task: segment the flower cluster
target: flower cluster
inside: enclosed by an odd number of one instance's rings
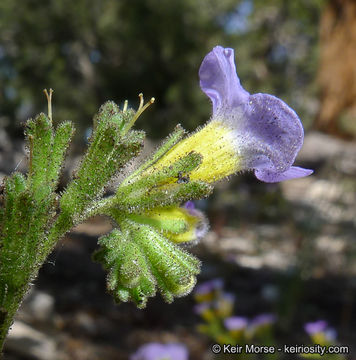
[[[313,322],[309,322],[304,324],[304,330],[308,335],[310,339],[312,344],[319,346],[336,348],[338,344],[337,337],[337,333],[335,329],[329,325],[326,320],[317,320]],[[344,360],[348,357],[344,353],[340,352],[341,353],[331,351],[326,353],[322,356],[327,360]],[[304,354],[301,354],[301,357],[308,359],[309,358],[315,358],[316,356],[315,354],[308,353]],[[318,354],[317,357],[321,357]],[[341,345],[340,349],[343,347]]]
[[[315,344],[330,344],[336,341],[337,333],[336,335],[336,330],[328,325],[327,321],[323,320],[318,320],[314,322],[309,322],[304,325],[304,329],[306,332],[310,337]]]
[[[240,345],[248,343],[262,344],[267,345],[273,343],[272,326],[276,321],[276,316],[272,314],[260,314],[251,319],[243,316],[234,315],[234,307],[235,297],[233,294],[223,291],[223,281],[220,279],[214,279],[198,285],[194,292],[194,297],[197,303],[194,308],[195,313],[199,315],[204,320],[204,324],[198,325],[198,330],[218,342],[223,344],[232,343],[237,343]]]

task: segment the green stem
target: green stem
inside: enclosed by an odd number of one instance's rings
[[[0,290],[0,359],[3,349],[5,339],[14,320],[15,315],[23,300],[28,290],[30,282],[37,277],[40,268],[48,256],[52,251],[57,241],[71,228],[63,228],[63,219],[59,218],[58,219],[52,228],[50,233],[42,250],[32,261],[32,263],[29,267],[30,271],[26,276],[24,273],[20,283],[11,284]],[[13,269],[13,273],[16,274],[21,273],[22,269]],[[4,283],[8,285],[8,282]]]
[[[70,216],[64,213],[60,213],[57,219],[51,228],[45,243],[43,247],[44,251],[39,255],[38,260],[40,265],[38,266],[40,267],[52,251],[57,242],[69,231],[76,225],[80,224],[79,223],[74,221],[72,216]],[[109,209],[113,207],[113,203],[115,199],[113,196],[101,200],[91,207],[86,210],[80,218],[80,222],[81,223],[92,217],[96,215],[107,215]]]
[[[32,264],[28,264],[28,269],[31,269],[27,276],[23,274],[21,282],[0,290],[0,358],[3,348],[5,339],[12,324],[15,315],[28,290],[29,285],[33,279],[37,277],[40,268],[53,249],[57,242],[76,224],[73,220],[73,216],[65,213],[60,213],[60,214],[52,226],[46,238],[42,232],[39,236],[43,239],[45,238],[45,241],[41,240],[43,242],[43,246],[41,250],[33,260]],[[108,210],[113,207],[114,197],[110,197],[101,200],[91,207],[87,209],[81,218],[80,223],[91,217],[100,214],[108,214]],[[21,269],[13,269],[13,273],[16,274],[22,273]],[[8,284],[8,280],[2,283]]]
[[[88,208],[84,213],[83,215],[85,219],[88,219],[94,216],[99,215],[107,215],[107,210],[115,206],[114,205],[115,201],[117,201],[116,196],[112,196],[105,198],[97,202],[93,206]]]
[[[14,317],[17,311],[20,306],[22,301],[28,290],[30,279],[24,282],[20,286],[16,287],[8,287],[3,295],[0,305],[0,359],[2,353],[5,340],[11,326],[12,326]]]
[[[29,288],[29,284],[37,277],[40,268],[48,256],[52,251],[55,245],[64,234],[71,229],[73,222],[64,215],[58,217],[56,221],[53,225],[48,235],[45,234],[45,228],[38,232],[36,236],[31,239],[34,244],[43,244],[36,251],[32,252],[33,256],[28,256],[25,263],[23,261],[14,259],[8,264],[2,263],[3,271],[0,275],[0,354],[1,354],[6,336],[13,321],[15,315],[19,307]],[[17,243],[26,244],[26,239],[27,233],[22,233],[23,236],[16,239]],[[7,253],[12,253],[11,249],[7,249]],[[22,251],[28,251],[29,249],[25,247]],[[3,261],[6,261],[6,256],[3,255]]]

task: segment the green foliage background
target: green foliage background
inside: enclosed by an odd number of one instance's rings
[[[259,0],[174,0],[170,1],[146,0],[131,1],[127,0],[55,0],[42,2],[35,0],[1,0],[0,6],[0,124],[19,135],[23,133],[20,124],[28,117],[44,109],[43,88],[55,88],[54,112],[57,120],[69,119],[83,128],[90,126],[92,116],[103,102],[108,99],[121,103],[128,98],[132,106],[136,106],[138,93],[142,91],[147,99],[154,95],[157,100],[153,111],[149,111],[139,125],[149,131],[149,135],[156,138],[167,134],[178,121],[190,130],[207,120],[210,113],[210,104],[198,86],[198,69],[205,54],[218,44],[235,48],[237,70],[246,89],[251,92],[269,92],[281,97],[299,112],[305,124],[315,113],[315,87],[314,82],[317,59],[318,20],[323,0],[304,0],[287,2],[280,0],[263,1]]]

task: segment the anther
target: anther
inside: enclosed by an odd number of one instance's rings
[[[151,98],[149,102],[147,102],[144,106],[144,101],[143,94],[141,93],[138,95],[140,99],[140,103],[138,108],[136,112],[132,118],[129,124],[126,128],[126,132],[127,131],[133,126],[135,122],[139,117],[149,106],[155,102],[155,98],[153,97]]]
[[[140,99],[140,101],[139,107],[137,111],[138,113],[142,108],[144,104],[144,102],[143,93],[141,93],[138,95]]]
[[[52,95],[54,91],[51,87],[48,92],[47,89],[44,89],[43,92],[44,92],[47,99],[48,107],[48,117],[51,123],[52,123]]]
[[[144,111],[151,105],[155,102],[155,98],[153,97],[148,101],[150,102],[148,102],[141,108],[140,113],[140,114]]]
[[[124,101],[123,112],[126,112],[128,107],[128,100],[126,100]]]

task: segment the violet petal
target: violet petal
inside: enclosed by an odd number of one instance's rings
[[[238,316],[233,316],[228,318],[227,317],[224,321],[224,324],[227,329],[231,331],[235,330],[239,330],[243,329],[247,326],[248,322],[247,318]]]
[[[153,343],[149,343],[140,347],[137,352],[130,357],[130,360],[160,360],[164,359],[175,360],[188,360],[188,353],[187,349],[184,345],[180,344],[167,344]]]
[[[258,178],[263,181],[270,182],[274,182],[279,181],[278,176],[290,169],[303,143],[304,135],[302,125],[296,113],[281,100],[271,95],[265,94],[256,94],[249,97],[248,103],[245,107],[242,118],[241,123],[237,126],[239,134],[239,144],[241,148],[241,154],[244,165],[247,169],[254,169]],[[281,179],[285,180],[289,178],[305,176],[310,174],[310,172],[304,173],[296,170],[282,176]]]
[[[310,335],[311,335],[325,331],[327,329],[328,323],[324,320],[318,320],[318,321],[306,323],[304,326],[305,331]]]
[[[203,295],[208,294],[214,291],[219,291],[223,288],[224,284],[222,279],[218,278],[217,278],[198,284],[195,289],[195,294],[199,295]]]
[[[206,311],[210,309],[211,306],[210,303],[204,302],[205,303],[196,304],[193,309],[194,313],[198,315],[200,315]]]
[[[235,69],[234,57],[234,53],[233,49],[216,46],[212,51],[207,54],[203,60],[199,71],[200,83],[201,88],[211,100],[213,104],[213,114],[223,106],[234,107],[244,102],[248,98],[249,94],[241,85]]]
[[[205,57],[199,71],[201,88],[213,102],[213,121],[218,121],[227,125],[235,134],[237,152],[240,159],[241,170],[255,170],[256,177],[265,182],[276,182],[309,175],[313,171],[295,167],[291,167],[303,143],[304,134],[302,125],[296,113],[285,103],[276,97],[266,94],[257,94],[251,95],[243,89],[236,73],[233,49],[227,49],[217,46]]]
[[[195,205],[193,201],[188,201],[184,204],[184,208],[185,208],[190,211],[195,209]]]
[[[275,323],[277,319],[277,317],[273,314],[268,313],[264,313],[264,314],[257,315],[251,322],[251,326],[256,327],[265,325],[269,325]]]
[[[282,173],[278,173],[268,170],[263,170],[265,169],[259,170],[260,169],[255,170],[255,174],[258,179],[262,181],[270,183],[283,181],[293,179],[304,177],[309,175],[313,173],[313,170],[296,167],[292,166],[291,168],[286,171]]]

